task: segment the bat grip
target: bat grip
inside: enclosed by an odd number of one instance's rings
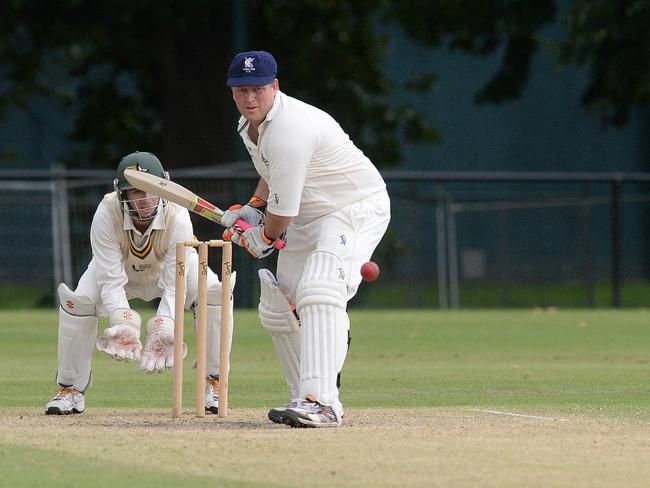
[[[235,223],[234,225],[239,227],[242,231],[245,231],[253,227],[252,225],[245,221],[241,219],[238,219]],[[279,250],[285,248],[286,244],[283,240],[279,239],[276,239],[273,245],[274,248]]]

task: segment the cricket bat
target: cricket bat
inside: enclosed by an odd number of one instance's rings
[[[224,212],[214,205],[193,193],[188,189],[174,182],[154,175],[131,168],[127,168],[124,172],[125,178],[136,188],[166,199],[183,207],[207,219],[222,225],[221,218]],[[245,231],[253,226],[243,220],[239,219],[234,225]],[[275,249],[281,249],[285,247],[285,242],[279,239],[274,242]]]

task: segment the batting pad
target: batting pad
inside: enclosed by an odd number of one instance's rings
[[[321,404],[339,407],[337,383],[337,377],[342,368],[347,352],[347,344],[349,320],[346,310],[347,300],[347,287],[341,261],[333,254],[326,252],[315,252],[307,260],[297,291],[297,307],[301,320],[300,392],[298,397],[305,398],[309,395],[315,396]]]
[[[299,363],[300,351],[300,323],[291,305],[284,294],[277,285],[277,281],[271,271],[267,269],[262,269],[258,272],[261,284],[260,303],[258,309],[261,324],[270,334],[279,360],[282,364],[292,400],[298,398],[300,371]]]
[[[219,377],[220,360],[221,326],[221,305],[222,284],[214,273],[208,267],[207,313],[206,316],[206,345],[207,349],[206,360],[206,376]],[[236,274],[234,271],[231,276],[231,290],[229,295],[230,299],[228,305],[230,309],[229,313],[230,321],[229,325],[230,329],[230,340],[229,349],[232,345],[233,327],[233,295],[236,279]],[[196,334],[197,320],[196,306],[198,305],[195,301],[192,306],[193,318],[193,326]],[[196,368],[196,359],[191,367]],[[189,272],[192,274],[196,275],[196,272]]]
[[[58,362],[57,381],[58,385],[72,386],[82,393],[91,385],[91,360],[97,334],[98,318],[94,316],[78,316],[69,314],[60,306],[59,311],[58,350]]]

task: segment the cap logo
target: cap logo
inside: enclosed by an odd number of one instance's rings
[[[249,73],[253,71],[255,71],[255,67],[253,65],[254,57],[246,57],[244,60],[244,64],[243,71]]]
[[[262,86],[267,85],[275,79],[277,72],[277,65],[272,55],[265,51],[247,51],[236,55],[233,59],[228,69],[228,77],[226,83],[229,87],[242,86]]]

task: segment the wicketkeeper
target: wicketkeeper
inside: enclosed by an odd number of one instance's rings
[[[173,366],[175,297],[175,261],[176,243],[193,239],[193,227],[187,210],[175,204],[132,187],[124,177],[124,170],[129,167],[169,179],[158,158],[149,152],[135,152],[124,157],[119,164],[113,192],[104,196],[94,215],[90,232],[92,259],[73,292],[63,282],[58,286],[59,309],[57,393],[46,405],[46,414],[56,415],[85,412],[84,394],[92,382],[91,358],[95,347],[119,361],[136,361],[146,373],[161,372]],[[232,307],[232,298],[228,304],[221,304],[221,284],[217,276],[208,268],[207,353],[206,411],[218,413],[218,385],[221,306]],[[185,308],[191,311],[195,306],[198,288],[198,257],[194,247],[186,247],[186,285]],[[141,316],[128,305],[132,297],[148,301],[160,299],[155,315],[146,322],[144,348],[141,342]],[[97,337],[99,317],[108,317],[110,323],[101,336]],[[232,329],[232,323],[225,325]]]
[[[349,345],[349,321],[346,304],[355,294],[361,281],[360,268],[370,257],[386,231],[390,217],[390,204],[384,181],[369,159],[357,148],[335,120],[325,112],[289,96],[279,90],[276,62],[270,52],[252,51],[238,54],[230,65],[227,82],[240,115],[238,131],[260,177],[259,183],[249,203],[224,213],[222,224],[231,225],[240,217],[254,226],[244,232],[234,226],[227,230],[226,236],[247,249],[251,255],[261,258],[273,252],[275,241],[286,233],[286,247],[279,252],[276,277],[268,270],[260,270],[261,288],[259,315],[262,326],[270,333],[279,359],[283,366],[292,401],[283,407],[272,409],[268,414],[271,421],[298,427],[335,427],[341,425],[344,410],[338,396],[340,375]]]

